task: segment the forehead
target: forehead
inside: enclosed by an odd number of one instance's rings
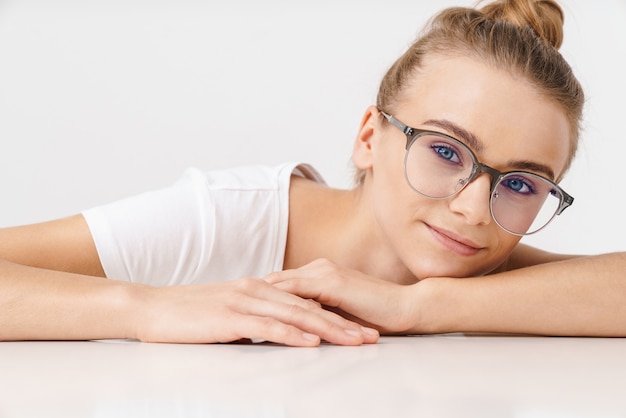
[[[427,129],[433,128],[429,121],[444,120],[460,127],[477,138],[482,147],[474,150],[482,162],[506,171],[510,161],[527,161],[550,166],[558,178],[566,165],[569,151],[570,131],[566,115],[559,105],[542,94],[523,78],[486,64],[476,59],[464,57],[430,56],[416,73],[402,95],[395,110],[398,118],[415,127]],[[456,136],[452,131],[438,126],[437,130]]]

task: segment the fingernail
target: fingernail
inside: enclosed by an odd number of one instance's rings
[[[308,340],[311,341],[317,342],[319,339],[320,338],[316,335],[308,333],[302,333],[303,337]]]
[[[364,333],[370,335],[378,335],[378,331],[372,328],[366,327],[361,327],[363,332]]]
[[[349,329],[348,329],[344,331],[349,335],[350,335],[354,337],[361,337],[362,335],[361,333],[355,330]]]

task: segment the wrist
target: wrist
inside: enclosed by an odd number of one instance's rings
[[[452,286],[457,279],[445,278],[428,278],[410,286],[409,296],[412,315],[414,319],[409,332],[415,334],[431,334],[453,332],[455,331],[454,321],[455,309],[452,296]]]
[[[119,315],[118,322],[121,326],[121,335],[126,339],[130,339],[141,340],[142,330],[147,319],[150,315],[150,301],[153,297],[154,289],[150,286],[135,284],[125,284],[119,287],[117,295],[117,311]]]

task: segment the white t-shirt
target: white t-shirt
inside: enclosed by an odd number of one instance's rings
[[[254,166],[219,171],[203,172],[194,168],[187,169],[181,178],[172,186],[83,211],[94,240],[105,274],[109,278],[159,286],[223,281],[246,277],[262,277],[271,272],[282,269],[287,237],[290,177],[293,173],[324,184],[322,178],[313,167],[305,164],[289,163],[274,167]]]

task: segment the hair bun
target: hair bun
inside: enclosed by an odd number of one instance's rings
[[[532,28],[536,35],[555,48],[559,49],[563,41],[563,31],[564,15],[560,6],[553,0],[498,0],[483,7],[480,10],[486,18],[496,21],[507,21],[518,26],[528,26]]]

